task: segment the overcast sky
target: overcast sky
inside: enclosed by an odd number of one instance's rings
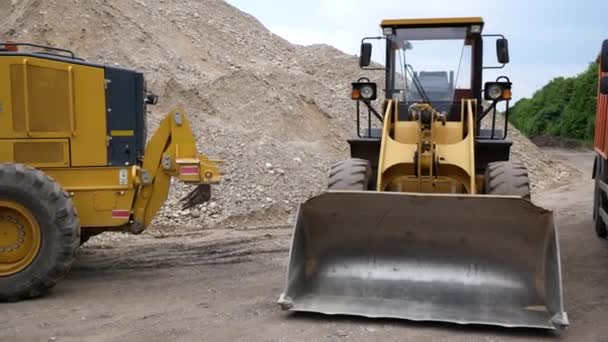
[[[300,1],[252,0],[227,0],[233,5],[254,16],[273,32],[294,43],[305,45],[320,43],[325,43],[351,54],[358,54],[361,37],[379,35],[379,23],[384,18],[410,18],[468,16],[483,16],[485,23],[484,33],[502,33],[509,39],[511,62],[501,73],[508,75],[514,83],[514,98],[527,97],[554,77],[561,76],[572,76],[583,71],[598,54],[602,41],[608,38],[608,0],[513,0],[503,1],[441,0],[314,0]],[[486,82],[496,77],[496,73],[486,73]],[[493,57],[485,60],[494,61]]]

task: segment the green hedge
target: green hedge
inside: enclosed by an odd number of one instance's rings
[[[575,77],[567,78],[560,77],[554,79],[541,89],[535,92],[531,99],[526,98],[517,102],[510,111],[510,122],[527,136],[552,136],[569,138],[587,141],[593,141],[596,107],[598,64],[593,62],[586,71]]]

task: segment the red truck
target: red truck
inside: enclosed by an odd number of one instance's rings
[[[595,153],[593,176],[595,180],[594,201],[594,209],[593,216],[597,235],[601,238],[608,238],[608,232],[607,228],[608,222],[608,39],[603,42],[599,59],[598,92],[594,145]]]

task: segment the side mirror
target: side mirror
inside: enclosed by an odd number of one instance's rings
[[[144,98],[144,103],[148,104],[149,105],[156,105],[158,100],[158,96],[154,94],[150,93],[147,93]]]
[[[360,67],[366,67],[370,65],[371,60],[372,48],[372,44],[370,43],[362,43],[361,45],[360,62],[359,60]]]
[[[608,39],[607,39],[603,41],[601,53],[600,55],[601,65],[601,71],[604,72],[608,72]]]
[[[608,76],[606,77],[601,78],[600,83],[600,93],[604,95],[608,95]]]
[[[505,64],[509,63],[509,57],[508,40],[504,38],[501,38],[496,41],[497,58],[500,64]]]

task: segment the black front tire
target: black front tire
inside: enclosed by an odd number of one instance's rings
[[[485,193],[493,195],[501,195],[518,196],[531,201],[530,181],[526,167],[521,162],[501,161],[497,162],[489,163],[486,169],[485,176]]]
[[[369,161],[362,159],[353,158],[345,160],[336,163],[331,166],[328,185],[328,190],[341,190],[364,191],[369,189],[372,173],[371,165]]]
[[[39,226],[41,241],[37,254],[29,264],[20,271],[0,277],[0,301],[16,301],[43,295],[67,274],[74,260],[76,251],[80,241],[80,231],[79,220],[73,203],[69,196],[58,183],[41,171],[23,164],[3,163],[0,166],[0,199],[11,202],[17,203],[29,210]]]

